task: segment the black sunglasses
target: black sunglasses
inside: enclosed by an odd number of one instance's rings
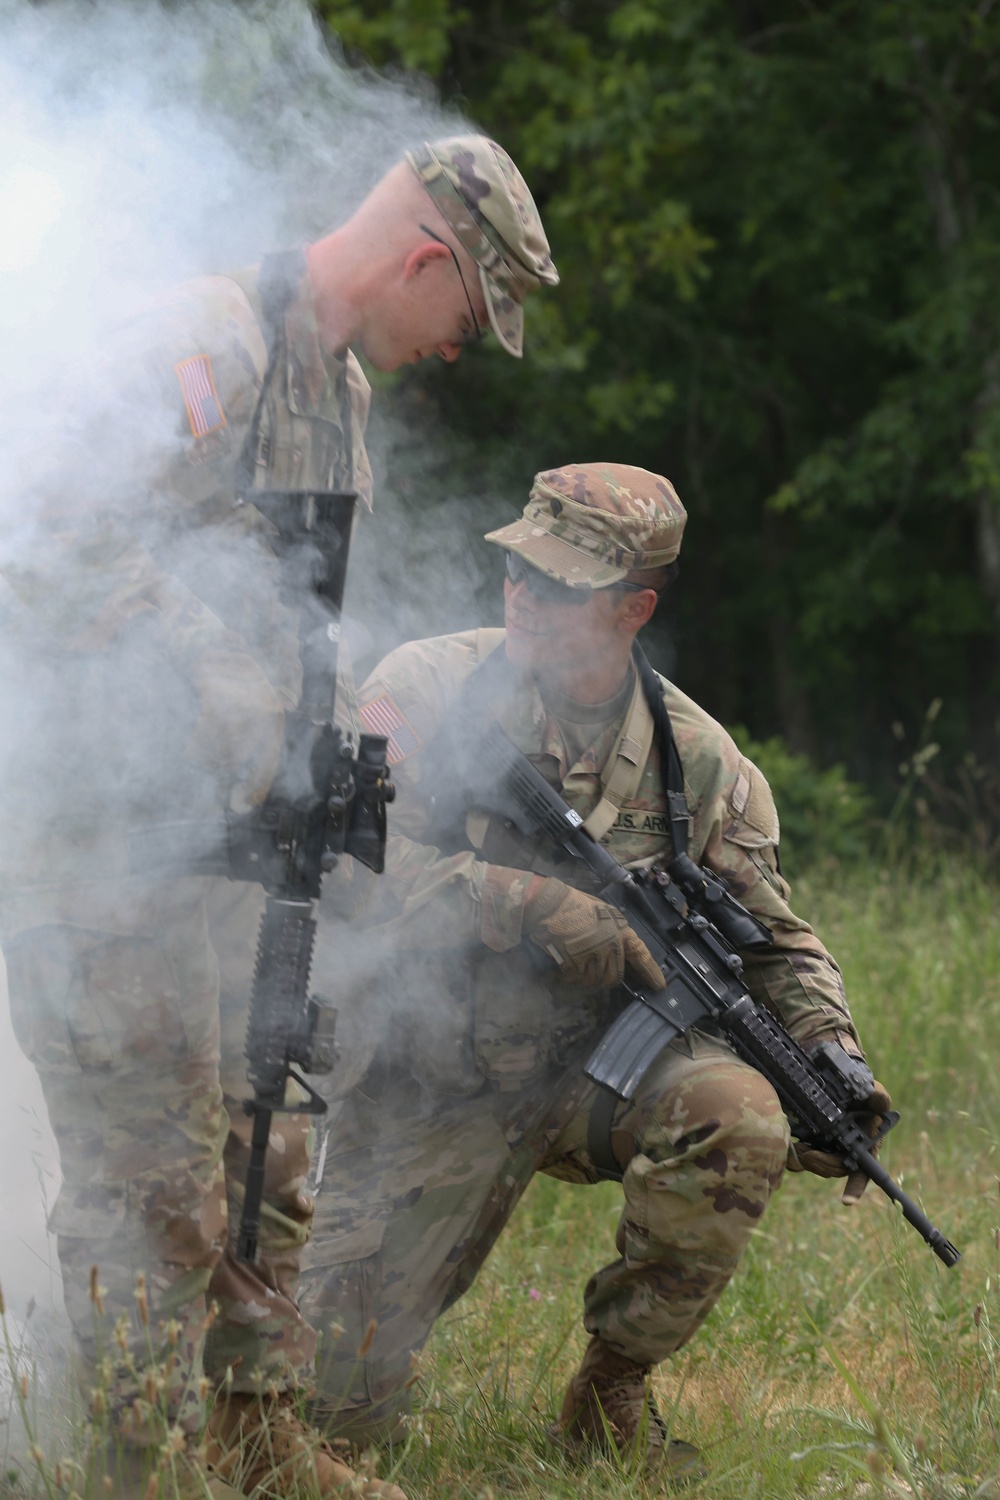
[[[589,586],[573,587],[544,573],[530,564],[518,554],[508,550],[505,552],[507,577],[514,586],[523,581],[533,596],[545,602],[567,605],[584,605],[597,592],[604,592],[604,589],[596,590]],[[644,591],[645,585],[627,582],[606,586],[610,589],[634,592]]]
[[[466,281],[456,252],[448,242],[424,224],[420,224],[419,228],[433,240],[446,248],[453,259],[457,271],[467,300],[471,322],[471,331],[464,342],[475,342],[482,341],[486,336],[486,330],[480,327]]]

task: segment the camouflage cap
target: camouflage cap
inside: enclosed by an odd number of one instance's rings
[[[459,241],[477,263],[491,325],[502,346],[515,357],[521,357],[523,342],[523,298],[543,284],[554,285],[559,281],[538,211],[525,181],[506,151],[483,135],[466,135],[426,144],[406,154],[407,159]]]
[[[602,588],[624,581],[629,571],[662,568],[678,558],[687,513],[668,479],[630,464],[572,464],[536,475],[522,519],[486,535],[486,540],[518,554],[536,568],[570,586]]]

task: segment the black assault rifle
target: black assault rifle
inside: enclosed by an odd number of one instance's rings
[[[583,1069],[590,1079],[622,1100],[632,1098],[650,1062],[671,1040],[698,1024],[713,1022],[737,1052],[772,1084],[798,1141],[841,1157],[851,1172],[860,1170],[902,1209],[902,1213],[945,1264],[953,1267],[961,1255],[879,1164],[873,1149],[899,1116],[891,1111],[873,1138],[857,1122],[874,1083],[866,1064],[830,1041],[808,1055],[769,1011],[755,1004],[742,979],[743,964],[739,951],[762,951],[772,945],[771,933],[734,899],[720,879],[681,853],[660,870],[629,872],[587,834],[579,817],[495,722],[476,746],[475,804],[512,821],[525,836],[543,834],[589,867],[600,883],[599,897],[622,911],[663,972],[666,987],[658,993],[623,984],[630,1002],[608,1029]]]
[[[386,803],[392,799],[384,737],[362,734],[357,755],[333,721],[341,622],[354,496],[328,492],[251,492],[252,503],[276,528],[270,545],[282,561],[282,593],[298,611],[302,689],[296,709],[285,714],[285,743],[280,769],[263,806],[246,814],[232,814],[211,830],[182,823],[131,831],[129,838],[131,867],[139,874],[189,873],[221,875],[262,884],[268,895],[260,924],[246,1045],[247,1075],[255,1094],[243,1107],[253,1119],[251,1151],[237,1245],[238,1259],[253,1262],[257,1252],[267,1147],[273,1112],[325,1113],[326,1103],[298,1072],[327,1073],[335,1060],[335,1008],[309,995],[309,980],[316,935],[314,904],[320,893],[322,875],[333,869],[343,851],[380,873],[384,864]],[[306,1102],[284,1103],[289,1078],[306,1091]]]

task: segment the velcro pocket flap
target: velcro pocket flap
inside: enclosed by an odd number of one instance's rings
[[[724,833],[724,838],[743,847],[752,849],[779,844],[779,820],[772,794],[765,778],[753,763],[745,758],[741,758],[737,778],[728,804],[732,818]]]

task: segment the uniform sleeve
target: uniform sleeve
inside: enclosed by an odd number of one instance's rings
[[[762,954],[744,953],[746,983],[755,999],[776,1013],[800,1043],[832,1038],[839,1033],[858,1040],[848,1006],[840,969],[808,923],[794,913],[790,903],[790,886],[778,872],[776,855],[780,824],[770,788],[762,773],[739,752],[732,740],[719,728],[723,740],[713,774],[706,776],[705,757],[693,756],[694,784],[687,787],[694,820],[695,852],[701,862],[725,878],[731,894],[771,930],[775,947]]]
[[[26,498],[33,530],[5,548],[4,578],[40,646],[72,655],[108,652],[134,629],[153,630],[165,659],[180,670],[202,696],[217,687],[240,699],[240,718],[257,700],[271,720],[282,704],[243,637],[223,622],[190,582],[193,531],[206,519],[217,520],[220,501],[231,512],[237,451],[256,393],[263,344],[242,290],[227,278],[207,278],[178,292],[124,329],[96,363],[87,389],[67,405],[64,444],[36,474],[33,491]]]
[[[182,554],[179,536],[210,517],[216,521],[232,508],[238,448],[256,399],[256,383],[266,354],[246,296],[229,278],[213,277],[189,284],[122,328],[96,361],[87,390],[65,393],[66,416],[60,452],[39,463],[26,502],[36,528],[20,548],[5,547],[7,580],[37,617],[60,631],[66,649],[97,650],[135,615],[162,607],[165,580],[176,574],[168,558]],[[185,612],[185,650],[190,642],[191,609]]]

